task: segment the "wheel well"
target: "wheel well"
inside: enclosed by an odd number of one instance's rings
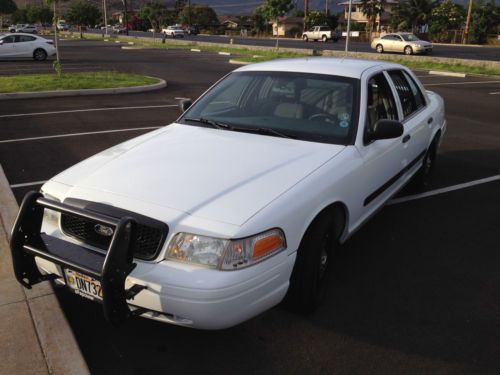
[[[317,221],[321,219],[324,215],[330,215],[333,219],[334,224],[335,228],[334,238],[338,241],[344,233],[346,229],[346,224],[348,221],[348,210],[345,204],[341,202],[336,202],[329,205],[319,212],[311,222],[308,227],[306,231]]]

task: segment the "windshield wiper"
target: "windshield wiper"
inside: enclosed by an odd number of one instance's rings
[[[296,136],[284,133],[271,128],[262,127],[258,128],[236,127],[234,127],[230,130],[245,132],[261,134],[266,135],[278,136],[278,137],[295,139],[297,138]]]
[[[272,135],[284,138],[289,138],[294,139],[298,138],[296,136],[281,132],[276,130],[272,128],[263,128],[261,127],[254,130],[260,134],[268,135]]]
[[[209,119],[203,118],[187,118],[183,119],[186,121],[197,122],[209,125],[217,129],[232,129],[232,126],[224,123]]]

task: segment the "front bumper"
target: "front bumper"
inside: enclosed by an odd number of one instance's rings
[[[31,193],[24,200],[14,227],[11,243],[15,272],[19,281],[26,287],[53,278],[57,284],[66,285],[64,268],[71,269],[98,279],[103,287],[103,303],[104,315],[111,323],[118,325],[127,318],[136,315],[184,326],[203,329],[222,329],[236,325],[278,304],[285,297],[296,254],[287,255],[284,251],[265,261],[245,269],[234,271],[219,271],[170,261],[150,262],[133,261],[130,249],[134,234],[134,222],[132,218],[111,219],[102,215],[45,199],[38,193]],[[106,254],[98,253],[73,241],[66,241],[55,233],[40,233],[44,208],[65,212],[70,210],[73,215],[91,216],[96,220],[113,222],[118,227]]]

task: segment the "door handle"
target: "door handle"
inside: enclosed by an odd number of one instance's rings
[[[431,116],[427,121],[428,124],[431,124],[433,122],[433,118]]]
[[[404,143],[408,142],[411,138],[412,137],[408,134],[404,136],[402,140],[403,144]]]

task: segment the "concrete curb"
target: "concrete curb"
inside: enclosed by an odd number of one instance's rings
[[[21,287],[13,275],[10,252],[6,241],[17,215],[18,207],[3,170],[0,164],[0,222],[0,239],[2,295],[0,301],[0,321],[2,336],[0,344],[2,359],[0,363],[0,373],[61,374],[85,375],[90,373],[69,325],[49,283],[41,283],[28,290]]]
[[[56,97],[79,96],[93,95],[112,94],[139,93],[157,90],[167,87],[167,82],[161,78],[159,83],[148,85],[129,87],[110,88],[96,89],[68,90],[52,91],[32,92],[10,93],[0,93],[0,100],[19,99],[44,98]]]

